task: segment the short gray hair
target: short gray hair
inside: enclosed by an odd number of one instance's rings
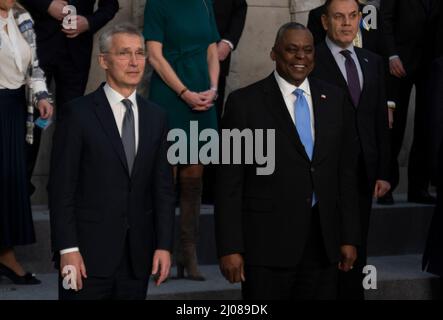
[[[136,26],[130,23],[124,22],[126,23],[122,23],[116,24],[108,28],[100,35],[99,40],[99,47],[100,53],[108,53],[111,45],[112,37],[117,34],[126,34],[133,35],[137,36],[141,38],[144,45],[144,38],[142,34]]]
[[[281,41],[286,31],[291,30],[309,30],[307,27],[300,23],[296,22],[288,22],[281,26],[278,31],[275,39],[274,46],[277,46]]]

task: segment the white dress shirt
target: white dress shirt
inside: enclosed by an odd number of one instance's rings
[[[364,79],[362,70],[357,56],[355,52],[354,47],[352,44],[346,48],[342,48],[340,47],[330,40],[328,36],[326,36],[326,44],[330,50],[346,82],[349,80],[347,80],[346,65],[345,67],[346,58],[340,52],[344,50],[348,50],[351,52],[351,56],[354,61],[357,68],[360,84],[361,90],[363,87],[363,83]]]
[[[8,17],[4,18],[0,16],[0,63],[1,67],[0,78],[0,89],[17,89],[24,85],[26,81],[26,73],[31,61],[31,49],[29,45],[23,37],[15,21],[12,10],[9,10]]]
[[[308,104],[310,113],[311,131],[313,142],[315,142],[315,123],[313,105],[311,92],[309,82],[307,78],[303,81],[301,85],[298,87],[288,82],[279,75],[275,70],[274,75],[283,97],[288,111],[292,119],[293,123],[295,123],[295,119],[294,108],[296,100],[297,99],[294,93],[295,90],[299,88],[303,90],[304,96]]]
[[[126,108],[121,101],[126,98],[112,88],[106,83],[103,88],[108,101],[111,107],[113,113],[120,136],[121,136],[122,132],[123,121],[126,110]],[[133,110],[134,118],[135,131],[136,147],[136,153],[138,149],[139,135],[139,118],[137,102],[136,97],[136,89],[127,99],[131,101]],[[79,252],[78,246],[73,248],[68,248],[60,251],[61,255],[74,252]]]

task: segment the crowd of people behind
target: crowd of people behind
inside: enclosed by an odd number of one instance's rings
[[[16,284],[29,285],[41,283],[34,274],[27,272],[16,258],[13,247],[35,243],[30,198],[36,189],[31,182],[43,129],[36,125],[53,118],[55,100],[56,118],[48,186],[52,247],[55,265],[59,272],[59,299],[144,299],[151,273],[158,285],[168,279],[174,242],[174,218],[177,195],[180,209],[179,242],[175,250],[177,278],[205,281],[197,260],[200,202],[215,204],[215,235],[221,272],[230,283],[242,282],[243,299],[364,299],[363,269],[367,262],[367,242],[373,198],[381,205],[394,205],[393,193],[399,183],[399,156],[405,134],[412,87],[416,89],[413,141],[408,160],[408,202],[436,205],[423,260],[424,269],[440,276],[443,272],[442,202],[443,78],[443,5],[438,0],[326,0],[324,5],[310,11],[307,26],[294,22],[284,23],[278,31],[270,55],[276,67],[268,77],[230,94],[226,102],[224,95],[232,51],[236,49],[246,22],[247,6],[246,0],[147,0],[142,33],[130,23],[112,24],[112,20],[119,9],[119,0],[0,0],[0,274]],[[205,166],[186,161],[173,167],[167,162],[167,131],[180,128],[190,136],[192,121],[197,121],[199,133],[206,129],[276,128],[275,171],[271,176],[256,176],[257,164]],[[100,36],[98,64],[106,72],[106,82],[90,94],[84,96],[90,69],[94,34],[108,24]],[[136,93],[148,62],[153,69],[148,96],[142,97]],[[75,29],[65,29],[62,24],[67,4],[76,7]],[[73,266],[78,273],[66,291],[66,267]],[[429,191],[431,184],[437,186],[437,200]],[[50,100],[49,87],[55,88]]]

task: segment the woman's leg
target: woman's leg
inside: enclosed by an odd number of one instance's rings
[[[24,276],[26,272],[24,270],[20,263],[17,260],[13,249],[12,247],[10,248],[4,248],[0,249],[0,263],[7,267],[13,271],[19,276]]]
[[[187,165],[179,168],[180,200],[180,240],[179,249],[177,255],[177,259],[178,277],[184,277],[184,268],[187,273],[187,278],[194,280],[201,281],[206,280],[199,271],[196,250],[196,246],[199,230],[199,221],[202,187],[203,165]]]

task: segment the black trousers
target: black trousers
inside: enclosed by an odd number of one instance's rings
[[[210,164],[210,165],[205,166],[203,178],[203,186],[202,199],[203,203],[208,204],[213,204],[215,196],[214,191],[215,193],[215,165]],[[217,115],[217,119],[219,127],[220,126],[222,114],[223,113],[226,82],[226,75],[220,74],[219,78],[218,89],[218,97],[215,104]]]
[[[359,208],[361,232],[361,245],[357,249],[357,259],[354,264],[354,268],[347,272],[339,271],[338,289],[338,300],[364,300],[364,294],[363,281],[365,274],[363,274],[363,269],[367,264],[367,241],[370,223],[370,216],[372,208],[372,200],[373,190],[375,186],[369,182],[364,169],[364,164],[362,159],[360,157],[358,185]]]
[[[337,298],[337,283],[338,269],[337,264],[330,263],[325,250],[321,230],[317,205],[312,209],[312,216],[310,232],[303,256],[299,264],[293,268],[285,268],[245,265],[245,275],[246,281],[242,283],[242,294],[244,300],[333,300]]]
[[[394,123],[391,132],[391,147],[390,180],[392,191],[398,186],[399,180],[399,168],[398,157],[402,147],[407,122],[409,102],[413,85],[415,84],[416,88],[416,102],[414,123],[413,140],[409,155],[408,172],[408,181],[409,191],[420,190],[427,190],[429,185],[430,175],[428,168],[427,161],[426,116],[426,90],[425,86],[426,72],[427,68],[423,67],[423,71],[408,75],[406,78],[399,79],[389,74],[388,81],[389,95],[396,103],[396,108],[394,112]]]
[[[145,300],[146,297],[149,279],[148,271],[145,279],[137,279],[134,275],[129,251],[129,247],[127,243],[119,268],[113,276],[107,278],[93,277],[88,277],[87,279],[83,279],[83,289],[76,292],[73,290],[65,290],[62,285],[62,279],[59,275],[59,299],[62,300]]]
[[[55,100],[57,117],[61,117],[63,113],[62,106],[66,103],[78,97],[83,96],[87,85],[89,73],[89,65],[81,66],[77,66],[72,59],[71,55],[62,48],[58,48],[58,58],[53,61],[46,61],[40,58],[40,66],[45,73],[47,86],[50,88],[53,79],[55,83]],[[34,143],[31,145],[27,144],[27,174],[30,193],[32,195],[35,189],[31,183],[31,179],[35,166],[39,151],[42,132],[37,126],[34,130]],[[35,109],[34,116],[36,120],[39,116],[39,111]]]

